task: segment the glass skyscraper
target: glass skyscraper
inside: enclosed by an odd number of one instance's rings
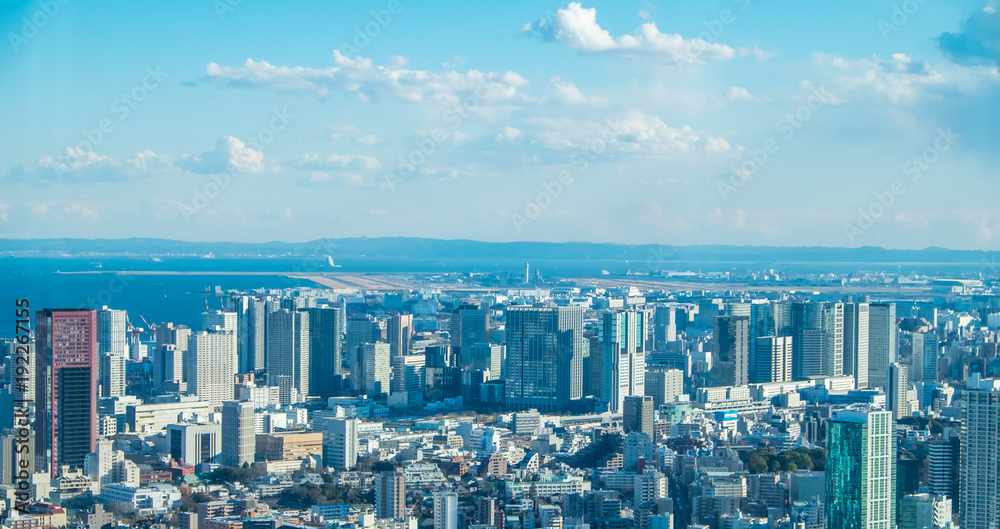
[[[507,376],[505,384],[507,406],[511,409],[565,410],[582,398],[583,374],[583,309],[579,307],[533,306],[512,306],[507,308],[506,321],[507,345]]]
[[[825,504],[828,529],[895,529],[896,453],[896,440],[895,427],[891,412],[859,405],[832,410],[827,432],[825,483]]]

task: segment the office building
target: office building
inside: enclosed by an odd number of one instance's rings
[[[97,312],[97,319],[98,333],[97,337],[99,353],[111,353],[128,359],[129,351],[127,329],[127,311],[110,309],[105,306]]]
[[[124,396],[126,388],[126,356],[110,352],[105,352],[99,354],[99,398],[108,398]]]
[[[766,336],[757,338],[754,344],[754,361],[752,382],[757,383],[786,382],[792,380],[792,364],[793,338],[789,336]]]
[[[471,346],[469,367],[474,370],[485,371],[490,371],[490,380],[498,380],[504,377],[503,370],[505,351],[505,347],[501,345],[482,343],[478,343]]]
[[[938,355],[938,338],[935,332],[918,332],[912,334],[912,356],[911,383],[922,382],[922,390],[918,394],[921,411],[931,406],[933,391],[933,385],[937,379]]]
[[[468,348],[477,343],[490,343],[489,328],[489,317],[490,311],[489,307],[481,307],[479,302],[468,301],[460,305],[453,313],[449,329],[452,349],[457,351],[459,355],[465,355]],[[462,364],[466,366],[467,362],[463,359]]]
[[[176,326],[170,322],[164,322],[157,326],[155,332],[156,345],[153,351],[153,388],[157,391],[164,391],[168,388],[173,391],[179,391],[186,390],[186,386],[181,385],[185,382],[184,357],[188,348],[188,342],[191,332],[190,328],[182,325]]]
[[[357,348],[365,343],[375,343],[382,340],[381,328],[377,319],[373,316],[366,314],[353,314],[346,317],[346,323],[344,349],[353,370],[354,368],[353,362],[357,354]]]
[[[657,408],[663,404],[673,402],[676,396],[684,394],[684,371],[677,369],[672,369],[648,367],[645,376],[645,395],[653,398],[653,404]]]
[[[390,344],[381,342],[379,343],[369,343],[361,344],[357,349],[357,355],[352,364],[351,379],[353,388],[360,394],[374,396],[389,393],[391,379]]]
[[[167,435],[170,457],[174,460],[189,465],[197,465],[201,463],[214,462],[222,451],[222,426],[217,423],[200,424],[187,423],[183,424],[171,424],[167,426]]]
[[[605,313],[602,318],[601,335],[602,351],[599,369],[602,374],[600,400],[607,404],[608,411],[620,414],[625,398],[631,396],[643,396],[645,392],[645,329],[643,314],[633,311]]]
[[[395,519],[404,516],[406,505],[406,481],[402,472],[381,472],[374,477],[375,485],[375,513],[377,519]]]
[[[710,374],[710,385],[715,386],[748,385],[749,349],[749,317],[739,316],[718,316],[713,321],[712,364]]]
[[[324,450],[323,457],[325,466],[338,470],[353,470],[357,463],[358,436],[357,432],[359,420],[351,418],[334,418],[327,421],[326,435],[324,441]]]
[[[842,303],[792,303],[791,311],[792,360],[792,380],[804,380],[812,376],[839,376],[843,374],[843,352],[844,308]]]
[[[188,353],[184,360],[188,395],[196,395],[199,399],[219,406],[225,401],[233,399],[235,383],[235,370],[233,363],[235,356],[231,353],[235,344],[232,331],[195,332],[188,340]]]
[[[970,376],[966,387],[962,393],[962,416],[959,475],[961,528],[966,529],[1000,529],[1000,511],[996,510],[1000,502],[1000,428],[1000,379],[983,379],[975,373]]]
[[[854,303],[844,303],[844,335],[843,372],[844,376],[853,376],[855,380],[855,388],[864,390],[869,384],[868,379],[869,335],[870,331],[869,327],[870,309],[869,304],[864,302]]]
[[[390,353],[392,357],[400,356],[409,354],[413,335],[413,319],[412,314],[395,314],[389,317],[387,324],[387,335],[390,346]]]
[[[269,380],[280,380],[282,376],[286,377],[299,396],[304,397],[310,394],[309,377],[310,343],[310,321],[308,312],[280,309],[269,314],[267,324],[267,371]],[[282,402],[283,406],[292,402]]]
[[[893,418],[897,420],[900,418],[910,415],[909,402],[907,396],[909,385],[909,371],[908,366],[896,363],[889,364],[887,379],[888,383],[885,388],[887,409],[893,413]]]
[[[534,408],[541,411],[566,410],[582,398],[582,365],[584,341],[583,336],[583,309],[578,307],[535,306],[509,306],[506,312],[507,363],[505,385],[505,396],[507,407],[513,410]]]
[[[98,354],[96,311],[83,309],[47,309],[36,313],[35,437],[35,471],[49,472],[52,477],[61,477],[63,466],[82,471],[86,455],[96,448]]]
[[[256,450],[255,443],[255,421],[254,404],[250,402],[224,401],[222,408],[222,444],[220,461],[224,466],[239,467],[245,464],[253,464]]]
[[[652,440],[654,434],[653,427],[655,408],[652,397],[644,396],[630,396],[625,398],[623,405],[623,418],[622,425],[625,433],[636,432],[647,433]]]
[[[898,529],[950,529],[952,525],[952,500],[946,496],[942,496],[923,493],[906,495],[900,501],[898,521],[899,521]]]
[[[677,340],[677,330],[676,312],[675,307],[669,306],[661,305],[656,307],[654,314],[653,332],[654,338],[654,350],[659,351],[666,350],[666,344]]]
[[[309,388],[310,394],[325,397],[337,395],[340,389],[341,381],[342,347],[342,309],[335,307],[307,308],[309,323]]]
[[[236,314],[237,324],[237,354],[238,360],[237,369],[239,373],[249,373],[265,370],[266,342],[266,301],[247,295],[234,295],[228,299],[227,312]]]
[[[894,303],[872,303],[869,307],[869,376],[868,385],[872,388],[886,389],[889,382],[889,365],[897,361],[898,352],[897,333],[896,307]]]
[[[827,428],[825,487],[825,504],[828,529],[869,529],[873,528],[894,529],[896,522],[896,472],[896,436],[895,425],[890,412],[858,405],[843,409],[832,409]]]

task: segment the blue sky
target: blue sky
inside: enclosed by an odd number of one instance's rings
[[[940,1],[803,3],[727,0],[708,2],[419,2],[107,1],[5,1],[0,8],[0,25],[5,37],[0,53],[0,116],[0,237],[159,237],[201,241],[302,241],[321,237],[378,236],[639,243],[928,247],[1000,249],[1000,213],[998,209],[1000,12],[986,1]]]

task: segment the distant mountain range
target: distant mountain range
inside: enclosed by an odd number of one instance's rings
[[[130,256],[204,255],[213,254],[217,257],[250,257],[284,255],[331,256],[335,259],[362,257],[373,258],[412,258],[431,259],[476,258],[633,260],[662,262],[683,261],[780,263],[797,262],[836,262],[885,263],[904,262],[931,263],[935,262],[956,263],[982,262],[1000,268],[1000,252],[972,250],[952,250],[935,247],[918,250],[893,250],[869,246],[855,248],[710,245],[675,246],[665,245],[627,245],[607,243],[570,242],[564,243],[536,242],[513,242],[505,243],[401,237],[361,238],[325,239],[301,243],[273,242],[260,243],[192,242],[150,238],[110,239],[0,239],[0,255],[15,256],[65,256],[104,255]]]

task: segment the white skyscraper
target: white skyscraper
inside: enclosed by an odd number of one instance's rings
[[[239,334],[239,329],[238,314],[233,312],[214,310],[202,313],[202,320],[203,330],[208,331],[219,329],[231,333],[233,359],[231,363],[234,370],[238,369],[239,365],[239,357],[238,352],[239,342],[238,338]]]
[[[97,312],[98,338],[98,343],[99,353],[109,352],[124,357],[128,357],[129,352],[127,330],[127,316],[126,311],[110,309],[105,306]]]
[[[889,382],[889,365],[897,361],[898,346],[897,339],[896,307],[894,303],[872,303],[869,307],[869,355],[868,360],[869,374],[868,387],[886,389]]]
[[[246,463],[253,464],[255,451],[255,423],[254,402],[229,401],[223,402],[222,411],[222,444],[221,463],[226,466],[239,467]]]
[[[185,358],[185,369],[188,394],[197,395],[201,400],[218,405],[233,398],[235,382],[234,356],[232,352],[235,345],[232,332],[216,331],[218,332],[200,332],[190,336],[188,343],[189,350]]]
[[[357,350],[358,355],[352,362],[351,379],[353,388],[361,394],[374,395],[390,393],[391,371],[390,359],[391,349],[389,343],[379,343],[364,343]]]
[[[867,388],[869,383],[869,360],[870,307],[868,303],[844,303],[844,340],[843,369],[845,375],[855,377],[856,388],[861,389]]]
[[[646,336],[643,315],[634,311],[605,313],[601,330],[603,349],[601,357],[601,370],[603,374],[601,398],[608,406],[608,412],[620,413],[626,396],[645,396],[645,340]]]
[[[783,382],[792,380],[792,364],[793,338],[789,336],[765,336],[756,338],[753,372],[753,382],[758,383]]]
[[[456,493],[452,492],[437,492],[433,494],[434,510],[434,529],[458,529],[458,497]]]
[[[125,395],[126,383],[126,359],[125,355],[108,352],[102,352],[99,357],[99,373],[100,395],[103,398],[118,397]]]
[[[965,529],[1000,529],[1000,511],[996,508],[1000,501],[1000,427],[1000,379],[982,379],[976,372],[970,376],[966,389],[962,393],[962,416],[959,477],[960,483],[960,502],[961,526]]]
[[[351,470],[357,465],[357,449],[358,445],[357,430],[358,419],[350,418],[336,418],[327,420],[327,430],[324,442],[324,465],[339,470]]]

